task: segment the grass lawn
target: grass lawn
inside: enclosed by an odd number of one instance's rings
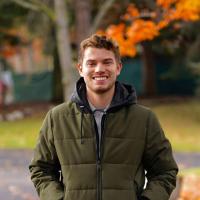
[[[190,168],[188,169],[183,169],[179,171],[179,176],[191,175],[195,175],[193,174],[200,176],[200,168]]]
[[[176,102],[170,103],[163,103],[155,105],[150,106],[155,113],[156,113],[165,132],[167,137],[168,137],[172,144],[173,148],[175,151],[186,152],[199,152],[200,150],[200,101],[198,100],[185,100],[187,101],[182,101],[175,103]]]
[[[200,101],[192,99],[188,100],[180,101],[177,102],[171,101],[160,102],[149,100],[145,100],[144,104],[152,108],[152,110],[156,113],[167,136],[170,140],[175,151],[188,152],[196,151],[200,151]],[[0,122],[0,148],[34,148],[36,141],[42,121],[44,117],[44,113],[36,116],[29,118],[12,122]]]
[[[40,115],[35,116],[21,120],[19,120],[12,122],[4,121],[6,122],[0,122],[0,148],[32,148],[35,146],[40,127],[42,123],[43,117],[44,119],[44,114],[40,114]]]

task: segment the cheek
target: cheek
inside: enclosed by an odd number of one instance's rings
[[[90,75],[91,71],[90,73],[90,70],[86,69],[83,69],[81,73],[81,76],[86,77],[89,75]]]
[[[115,76],[118,76],[120,73],[120,71],[118,70],[113,70],[112,74]]]

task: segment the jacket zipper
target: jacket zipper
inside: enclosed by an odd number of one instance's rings
[[[104,134],[106,117],[106,112],[105,112],[102,117],[101,124],[101,138],[100,142],[99,157],[99,199],[97,200],[102,200],[102,165],[101,160],[102,162],[103,147]]]
[[[93,116],[93,120],[92,120],[93,122],[93,126],[95,131],[96,143],[95,148],[96,146],[96,163],[97,169],[96,167],[97,173],[97,200],[99,200],[100,192],[99,185],[100,179],[99,181],[100,177],[100,170],[101,164],[100,166],[99,151],[99,141],[98,130],[96,122],[94,115],[91,116]]]
[[[102,155],[103,148],[102,147],[103,143],[103,139],[105,123],[106,117],[106,113],[104,113],[102,117],[101,124],[101,139],[99,142],[99,135],[97,126],[96,121],[94,115],[93,116],[93,120],[95,129],[96,141],[96,154],[97,162],[96,160],[97,164],[97,200],[102,200],[102,167],[101,163]]]

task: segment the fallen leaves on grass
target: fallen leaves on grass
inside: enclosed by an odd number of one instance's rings
[[[183,176],[181,189],[180,194],[178,200],[200,200],[200,176],[194,175],[188,175],[184,177]]]

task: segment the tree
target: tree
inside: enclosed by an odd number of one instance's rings
[[[154,72],[155,72],[155,68],[152,57],[152,52],[151,48],[150,41],[159,36],[161,32],[169,26],[175,27],[180,29],[184,23],[192,21],[200,20],[200,0],[157,0],[153,8],[143,7],[139,9],[134,4],[130,4],[126,12],[122,17],[121,23],[115,25],[111,25],[107,27],[105,31],[99,31],[99,33],[104,34],[112,38],[117,41],[120,46],[120,51],[122,56],[127,56],[134,57],[137,53],[139,44],[142,48],[144,65],[145,89],[146,89],[145,93],[150,95],[156,92]]]
[[[73,78],[75,73],[73,69],[73,55],[76,54],[76,49],[72,49],[72,43],[75,42],[77,47],[81,40],[85,38],[89,35],[93,33],[107,21],[116,15],[117,16],[120,14],[116,13],[112,13],[112,15],[106,16],[107,13],[118,5],[118,12],[122,10],[125,6],[129,0],[125,0],[123,3],[119,0],[104,0],[100,2],[97,0],[74,1],[68,0],[58,0],[60,1],[52,0],[9,0],[9,3],[20,6],[28,10],[27,19],[28,23],[27,23],[30,30],[41,34],[46,42],[46,46],[49,48],[45,48],[46,52],[51,53],[54,58],[54,70],[57,77],[60,77],[59,73],[61,72],[64,97],[65,101],[69,96],[72,90],[74,82]],[[61,65],[61,70],[56,69]],[[56,78],[56,80],[61,80],[58,78]]]
[[[58,68],[58,62],[62,70],[54,70],[55,74],[54,75],[56,81],[55,86],[59,80],[55,77],[61,72],[62,75],[61,80],[63,91],[65,101],[69,96],[74,88],[72,60],[71,51],[71,45],[69,37],[68,24],[68,18],[66,4],[64,0],[53,1],[53,0],[9,0],[9,4],[17,6],[26,9],[27,13],[26,18],[27,16],[27,22],[29,21],[31,23],[25,23],[29,28],[32,33],[36,32],[36,37],[39,35],[43,35],[44,41],[46,41],[46,46],[48,46],[48,50],[46,47],[46,52],[51,53],[54,58],[54,65]],[[49,18],[46,20],[45,15]],[[38,15],[40,19],[38,21]],[[62,96],[61,94],[56,96]],[[59,56],[59,60],[57,59]]]
[[[73,87],[74,81],[73,79],[74,75],[72,64],[72,58],[71,54],[72,54],[70,37],[69,22],[69,13],[71,12],[67,6],[65,0],[41,0],[43,1],[37,0],[9,0],[25,8],[33,11],[36,13],[45,13],[49,17],[50,21],[50,25],[53,30],[49,32],[53,32],[53,36],[56,35],[57,45],[56,43],[57,48],[53,47],[53,51],[55,56],[55,60],[57,60],[56,53],[55,49],[58,49],[59,57],[59,62],[61,67],[62,77],[62,81],[64,97],[65,100],[68,99],[69,95],[71,92]],[[103,2],[98,13],[94,16],[94,23],[92,23],[91,16],[91,11],[94,4],[91,4],[91,0],[80,1],[76,0],[75,3],[76,23],[75,27],[77,35],[76,39],[77,43],[87,36],[99,26],[101,20],[104,16],[115,0],[107,0]],[[67,1],[68,5],[74,2]],[[54,6],[52,6],[52,2],[54,2]],[[41,27],[40,23],[37,24]]]
[[[67,100],[73,91],[74,85],[72,66],[72,59],[71,52],[69,35],[68,26],[68,20],[66,12],[67,11],[65,1],[63,0],[54,0],[55,5],[56,23],[56,30],[57,34],[56,34],[58,50],[60,56],[60,60],[62,75],[62,82],[65,100]]]
[[[73,1],[75,2],[75,17],[76,37],[76,45],[78,46],[81,41],[89,35],[89,31],[91,24],[91,0],[86,0],[82,1],[78,0]]]

